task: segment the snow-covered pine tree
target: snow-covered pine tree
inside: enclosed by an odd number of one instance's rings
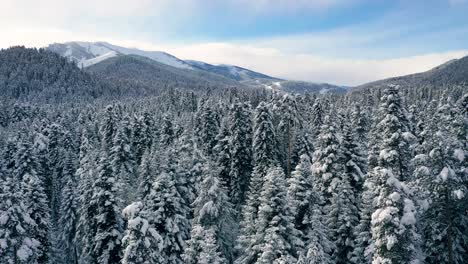
[[[256,222],[258,215],[258,209],[260,205],[260,194],[263,187],[263,182],[268,170],[272,167],[279,165],[278,156],[276,146],[277,141],[268,104],[262,102],[257,106],[254,119],[253,153],[254,161],[254,169],[249,184],[249,189],[246,204],[243,208],[242,212],[241,233],[238,239],[239,243],[238,247],[242,255],[238,258],[239,263],[249,263],[248,260],[254,253],[252,252],[253,238],[256,234]]]
[[[189,238],[190,223],[187,217],[189,214],[189,209],[177,187],[178,175],[170,168],[171,164],[164,164],[153,185],[152,190],[145,200],[145,209],[149,225],[153,227],[158,235],[162,237],[161,255],[160,262],[155,263],[162,263],[176,264],[183,263],[182,257],[185,247],[185,240]],[[174,163],[173,157],[169,157],[165,162],[168,163]]]
[[[281,259],[289,263],[296,261],[297,256],[297,245],[300,244],[298,233],[293,224],[294,220],[290,213],[288,204],[286,200],[286,184],[285,175],[281,167],[270,169],[265,178],[265,182],[260,197],[260,204],[256,226],[257,231],[254,240],[254,245],[246,263],[264,263],[262,264],[273,263]]]
[[[216,138],[216,144],[212,151],[216,154],[215,158],[216,163],[219,168],[219,179],[222,185],[226,191],[229,191],[231,187],[230,170],[231,159],[230,146],[229,142],[230,140],[230,133],[228,129],[227,122],[225,119],[221,124],[220,130]]]
[[[229,263],[233,262],[235,235],[235,226],[233,205],[230,202],[226,191],[222,186],[218,178],[219,172],[214,163],[208,162],[204,170],[204,177],[198,196],[193,204],[194,208],[194,215],[192,233],[198,234],[199,232],[206,234],[211,233],[212,237],[207,237],[200,239],[195,236],[193,240],[189,240],[185,255],[187,260],[191,263],[197,263],[201,262],[203,251],[196,250],[199,244],[210,244],[215,243],[219,252],[215,254]]]
[[[77,190],[78,194],[78,217],[76,239],[76,245],[79,249],[80,262],[92,262],[92,251],[95,244],[94,235],[96,231],[96,221],[95,217],[96,205],[90,203],[93,195],[93,184],[95,176],[96,166],[97,152],[93,144],[91,131],[85,128],[81,134],[81,140],[79,156],[79,162],[76,174],[76,178],[78,182]]]
[[[99,263],[110,264],[121,262],[121,245],[123,222],[119,207],[120,202],[117,196],[117,180],[114,176],[110,163],[107,148],[103,145],[100,155],[99,165],[93,183],[93,193],[89,204],[95,208],[93,217],[95,220],[94,247],[92,249],[92,256],[94,260]]]
[[[355,124],[345,123],[342,139],[342,144],[344,159],[345,169],[345,173],[348,175],[350,182],[354,195],[353,195],[357,205],[359,196],[362,191],[362,187],[364,182],[367,171],[367,159],[363,150],[364,149],[362,145],[361,140],[365,140],[365,135],[361,135],[364,133],[360,124],[356,127],[351,127]]]
[[[238,208],[237,212],[241,207],[241,205],[245,203],[246,195],[252,171],[252,130],[251,107],[249,103],[236,102],[231,107],[228,118],[228,130],[230,134],[229,142],[230,154],[230,160],[229,177],[231,182],[228,190],[232,203]]]
[[[16,165],[13,174],[15,179],[21,182],[21,186],[20,186],[23,196],[23,202],[27,209],[28,214],[34,223],[33,229],[29,230],[29,235],[40,243],[38,249],[37,261],[40,263],[45,263],[48,261],[50,245],[49,238],[50,210],[48,203],[47,196],[44,189],[43,183],[39,178],[36,171],[37,164],[33,154],[31,144],[25,139],[21,139],[17,146],[17,151],[15,157],[15,163]]]
[[[334,244],[334,249],[331,257],[333,262],[338,264],[347,263],[351,256],[354,246],[353,228],[358,224],[358,210],[356,205],[355,194],[353,189],[350,184],[350,174],[345,172],[339,175],[340,179],[338,180],[337,185],[332,193],[331,204],[325,206],[324,210],[326,211],[325,222],[327,225],[330,233],[330,237]]]
[[[216,235],[214,229],[207,229],[198,224],[195,224],[192,229],[191,234],[191,238],[188,242],[188,246],[184,254],[184,263],[189,264],[224,264],[228,263],[219,250],[219,246],[216,239]]]
[[[369,264],[372,262],[373,246],[371,228],[371,216],[374,211],[373,200],[377,196],[374,185],[371,178],[367,177],[366,178],[363,185],[363,190],[360,196],[359,211],[359,223],[355,226],[354,231],[354,248],[350,258],[350,262],[354,264]]]
[[[163,243],[162,238],[155,229],[149,222],[148,217],[149,212],[144,210],[144,203],[140,202],[135,202],[123,209],[123,215],[127,220],[127,229],[125,235],[122,240],[123,246],[123,253],[122,264],[145,264],[164,263],[161,252]]]
[[[103,144],[103,146],[107,147],[108,151],[112,148],[115,135],[117,131],[118,127],[117,122],[118,124],[117,112],[116,114],[115,106],[113,105],[108,105],[105,109],[99,129],[100,135],[100,140]]]
[[[318,97],[317,97],[312,107],[312,113],[311,124],[310,126],[312,130],[312,138],[316,141],[319,137],[320,132],[321,134],[321,128],[323,124],[325,115],[322,104],[321,100],[323,99]],[[313,147],[316,147],[315,143]]]
[[[9,264],[34,264],[39,263],[37,258],[42,254],[41,243],[34,237],[33,232],[36,228],[36,224],[30,216],[28,209],[24,202],[25,198],[20,186],[20,181],[11,174],[0,177],[0,205],[0,254],[2,263]],[[0,174],[2,174],[1,169]]]
[[[140,184],[139,182],[138,195],[142,201],[143,200],[144,200],[146,196],[150,194],[155,178],[155,172],[154,163],[153,165],[154,160],[152,156],[148,150],[146,150],[142,157],[141,163],[138,169],[139,178]]]
[[[77,182],[75,178],[76,174],[74,168],[74,156],[70,152],[65,158],[63,176],[64,174],[64,187],[62,191],[60,215],[59,223],[60,231],[60,238],[62,254],[63,259],[63,263],[67,263],[74,264],[78,263],[79,257],[78,248],[76,244],[76,238],[78,215],[78,201]]]
[[[122,198],[127,202],[134,200],[137,189],[136,166],[131,140],[132,131],[129,125],[128,117],[124,117],[122,121],[120,122],[114,137],[112,147],[110,150],[110,161],[113,174],[117,181],[118,189],[121,190]]]
[[[324,118],[324,122],[321,128],[321,130],[314,155],[312,169],[314,186],[320,193],[323,198],[324,205],[326,206],[331,204],[331,200],[343,171],[343,157],[342,148],[338,139],[336,130],[332,123],[334,122],[328,114]]]
[[[137,165],[140,165],[145,152],[150,150],[154,140],[154,126],[153,121],[149,113],[146,112],[141,115],[135,115],[132,120],[133,125],[132,134],[132,147],[135,154],[135,158]]]
[[[311,207],[312,197],[312,183],[311,162],[309,156],[305,155],[301,156],[299,164],[298,164],[288,180],[288,185],[287,200],[291,213],[294,218],[294,224],[296,229],[301,232],[301,235],[305,235],[304,231],[305,233],[307,227],[304,221],[307,216]]]
[[[424,157],[424,161],[415,172],[420,180],[421,188],[420,192],[428,203],[426,210],[422,211],[421,222],[423,241],[422,247],[426,263],[450,263],[459,264],[464,263],[468,260],[466,251],[468,244],[468,221],[466,196],[468,192],[468,179],[466,175],[465,147],[463,140],[459,140],[457,127],[466,133],[466,125],[463,124],[461,111],[449,101],[445,104],[441,104],[437,111],[436,123],[438,124],[437,129],[433,135],[432,148],[427,155],[417,155]]]
[[[279,135],[278,136],[279,140],[281,157],[283,166],[285,168],[287,177],[289,177],[292,169],[293,169],[292,165],[293,151],[295,148],[296,139],[300,130],[301,130],[302,122],[300,121],[300,117],[298,107],[295,98],[291,95],[286,94],[282,98],[276,111],[279,116],[278,131]]]
[[[405,145],[403,136],[406,131],[405,118],[403,114],[403,107],[397,87],[391,86],[385,90],[381,101],[380,112],[381,120],[377,127],[381,135],[380,149],[380,153],[378,161],[379,166],[373,169],[369,176],[375,184],[375,190],[378,195],[375,201],[375,210],[372,214],[371,227],[374,248],[373,257],[373,263],[410,263],[416,259],[418,246],[418,236],[416,232],[416,216],[415,207],[410,195],[410,191],[406,185],[402,180],[409,178],[408,174],[409,160],[405,152],[400,149]]]
[[[174,130],[174,126],[172,121],[168,115],[164,115],[162,121],[160,132],[159,145],[160,148],[163,149],[167,147],[172,145],[176,137]]]
[[[219,127],[219,122],[218,117],[216,113],[210,104],[213,102],[209,101],[203,104],[201,108],[197,114],[196,123],[194,131],[196,141],[198,149],[202,150],[205,156],[210,157],[212,153],[213,148],[216,144],[216,137],[218,133]]]

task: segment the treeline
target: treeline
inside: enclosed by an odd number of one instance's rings
[[[3,115],[0,131],[0,263],[349,263],[466,263],[468,259],[468,220],[467,121],[468,95],[465,87],[400,89],[392,86],[384,90],[342,95],[285,95],[231,90],[223,94],[206,91],[168,91],[156,97],[132,98],[111,102],[103,100],[89,104],[35,105],[4,103],[2,107],[8,115]]]

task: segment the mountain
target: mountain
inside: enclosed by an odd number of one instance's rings
[[[280,80],[278,81],[258,81],[257,79],[256,84],[259,86],[263,86],[268,89],[277,91],[281,91],[291,93],[317,93],[321,94],[332,93],[345,93],[348,91],[348,87],[343,86],[339,86],[326,83],[318,83],[299,81]]]
[[[65,102],[72,98],[74,99],[87,100],[118,93],[119,87],[102,82],[87,73],[82,71],[72,63],[57,54],[41,49],[29,49],[22,47],[11,47],[10,49],[0,50],[0,101],[5,100],[47,102]]]
[[[185,69],[193,69],[190,65],[184,61],[177,58],[167,53],[159,51],[145,51],[137,49],[121,47],[105,42],[68,42],[64,43],[55,43],[48,46],[47,49],[69,59],[70,60],[76,62],[79,67],[87,67],[107,59],[120,55],[138,55],[150,58],[158,62],[178,68]]]
[[[153,60],[146,57],[135,55],[119,55],[105,60],[83,69],[87,72],[98,78],[114,83],[125,84],[125,86],[131,86],[146,93],[153,94],[159,92],[163,89],[176,88],[178,89],[193,90],[222,88],[233,87],[241,87],[245,86],[238,82],[219,75],[199,70],[182,69],[170,66]]]
[[[408,87],[438,86],[459,85],[468,84],[468,55],[462,58],[449,61],[425,72],[390,78],[372,82],[358,86],[353,88],[352,91],[357,91],[365,89],[386,87],[389,85],[398,85],[403,88]]]
[[[203,62],[190,60],[186,60],[186,62],[195,68],[214,73],[218,74],[237,81],[247,81],[263,79],[264,80],[280,81],[281,79],[273,77],[244,68],[238,66],[221,64],[222,65],[214,65]]]
[[[103,42],[68,42],[66,43],[55,43],[48,46],[47,50],[54,52],[74,62],[80,67],[105,79],[122,82],[131,83],[132,86],[137,84],[147,90],[153,84],[157,83],[161,87],[165,86],[163,79],[169,82],[168,86],[179,87],[184,83],[190,89],[194,87],[200,87],[199,81],[204,82],[206,87],[215,84],[219,86],[239,86],[259,88],[264,88],[281,92],[306,93],[341,93],[346,92],[346,87],[332,85],[298,81],[291,81],[278,78],[237,66],[224,64],[214,65],[199,61],[189,60],[184,61],[167,53],[159,51],[146,51],[118,46]],[[134,65],[136,59],[139,63],[138,67],[134,69],[128,67],[131,60]],[[133,57],[133,62],[130,58],[121,59],[126,55],[136,55],[141,58]],[[150,66],[151,62],[142,58],[150,59],[158,63]],[[130,76],[136,74],[140,72],[145,73],[140,76]],[[90,70],[92,66],[102,64]],[[119,67],[116,71],[108,70]],[[167,76],[174,76],[168,79]],[[163,67],[170,66],[171,68]]]

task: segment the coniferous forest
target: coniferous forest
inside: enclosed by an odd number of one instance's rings
[[[399,263],[460,264],[468,263],[468,170],[467,165],[468,87],[461,85],[425,86],[419,87],[390,85],[338,94],[291,94],[258,89],[198,81],[191,87],[169,76],[171,85],[162,87],[161,83],[146,83],[143,90],[134,82],[106,80],[82,70],[52,52],[17,47],[0,51],[0,263],[107,264],[230,264],[320,264],[395,264]]]

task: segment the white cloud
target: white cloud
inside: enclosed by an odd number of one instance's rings
[[[274,48],[262,48],[251,45],[243,45],[224,43],[205,43],[176,47],[156,47],[168,51],[182,58],[200,60],[214,64],[223,63],[233,64],[248,68],[279,77],[296,80],[303,80],[317,82],[325,82],[346,85],[357,85],[380,79],[425,71],[452,59],[468,55],[468,50],[464,50],[390,59],[372,60],[346,59],[339,59],[308,54],[286,54]]]
[[[0,12],[0,49],[14,45],[41,47],[54,42],[61,42],[77,40],[92,41],[106,41],[120,45],[150,50],[163,50],[182,58],[200,60],[212,63],[234,64],[283,78],[350,85],[355,85],[379,79],[424,71],[451,59],[460,57],[468,54],[467,50],[436,53],[418,51],[425,47],[424,43],[438,43],[442,40],[450,40],[468,33],[466,28],[445,28],[422,34],[410,34],[425,28],[430,28],[441,21],[435,20],[427,24],[408,21],[406,12],[394,14],[363,25],[353,25],[321,32],[223,42],[200,41],[200,43],[168,44],[157,39],[161,32],[172,31],[170,18],[176,19],[178,23],[183,23],[185,19],[198,16],[209,9],[236,5],[250,12],[265,12],[292,11],[305,9],[324,10],[334,7],[352,4],[361,0],[227,0],[223,2],[216,0],[44,0],[3,0]],[[143,17],[153,17],[146,22],[151,23],[150,32],[143,31],[140,27],[131,25]],[[414,37],[414,42],[407,40],[396,45],[390,41],[406,34]],[[468,0],[448,0],[452,4],[465,2]],[[407,54],[419,54],[419,56],[407,56]]]

